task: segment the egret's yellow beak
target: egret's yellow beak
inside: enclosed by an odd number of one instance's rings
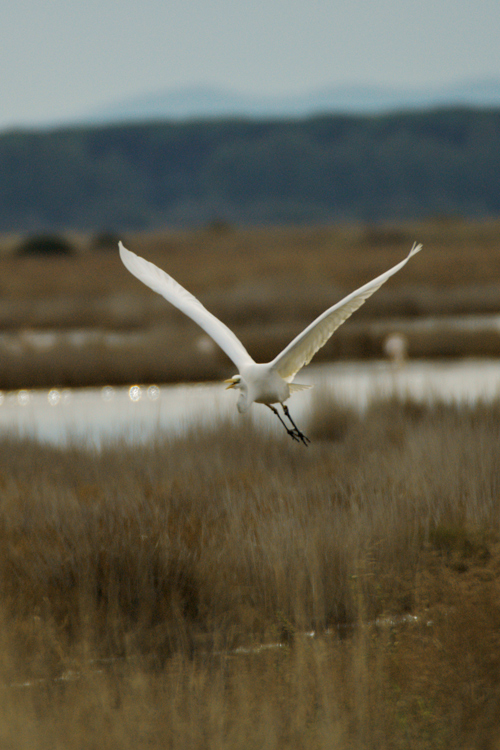
[[[230,384],[226,386],[226,390],[229,389],[234,388],[236,384],[234,378],[231,378],[224,381],[224,383]]]

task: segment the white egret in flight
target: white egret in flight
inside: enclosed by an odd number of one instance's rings
[[[310,441],[296,426],[285,403],[292,393],[312,387],[293,383],[294,378],[301,368],[308,364],[314,355],[327,341],[338,327],[346,320],[375,292],[394,274],[398,272],[421,248],[421,244],[414,244],[407,258],[387,271],[350,294],[324,312],[301,333],[276,357],[269,363],[256,363],[233,332],[212,314],[191,294],[165,272],[150,262],[129,251],[119,242],[119,249],[122,262],[132,274],[191,318],[217,343],[238,368],[238,374],[225,381],[229,387],[240,391],[237,403],[238,412],[246,413],[254,402],[264,404],[276,414],[291,437],[307,446]],[[291,427],[286,424],[276,408],[275,404],[281,404],[285,417],[289,420]]]

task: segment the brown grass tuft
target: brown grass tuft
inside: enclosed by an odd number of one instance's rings
[[[500,404],[467,408],[395,402],[375,404],[363,419],[333,404],[309,426],[315,440],[307,451],[287,440],[261,436],[244,424],[133,447],[114,445],[98,451],[44,447],[33,442],[3,440],[0,453],[0,677],[1,681],[0,746],[7,748],[233,748],[378,748],[497,747],[500,736],[500,536],[499,519],[500,461],[498,453]]]

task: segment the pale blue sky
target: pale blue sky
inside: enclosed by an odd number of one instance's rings
[[[98,106],[141,94],[201,83],[225,87],[241,93],[270,94],[300,93],[331,84],[356,83],[421,86],[500,76],[500,1],[492,0],[282,0],[140,0],[17,0],[0,4],[0,127],[65,121],[90,112]]]

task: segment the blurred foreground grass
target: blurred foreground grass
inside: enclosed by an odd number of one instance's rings
[[[383,341],[388,332],[404,329],[405,321],[421,318],[472,315],[498,315],[500,307],[500,223],[466,223],[459,220],[439,220],[391,227],[340,226],[311,228],[201,230],[181,233],[132,234],[122,237],[129,248],[164,268],[234,330],[257,361],[269,361],[320,313],[347,294],[404,258],[415,240],[423,242],[424,250],[339,329],[314,361],[383,357]],[[16,257],[13,238],[0,238],[0,388],[73,386],[216,379],[233,375],[233,366],[196,325],[130,275],[121,264],[117,250],[90,251],[91,237],[73,237],[76,252],[70,256]],[[500,356],[500,337],[495,324],[483,330],[450,328],[445,331],[429,328],[408,332],[410,357]]]
[[[133,448],[115,443],[98,453],[78,448],[55,449],[27,441],[2,440],[0,454],[0,690],[0,747],[8,749],[139,748],[315,749],[332,748],[498,748],[500,740],[500,403],[472,408],[394,402],[374,404],[364,418],[319,399],[309,432],[314,442],[307,451],[287,440],[255,435],[244,422],[235,429],[223,424],[216,429]]]

